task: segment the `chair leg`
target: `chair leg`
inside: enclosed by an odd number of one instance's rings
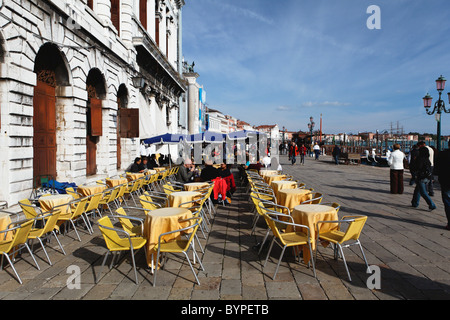
[[[105,255],[101,266],[100,269],[99,273],[96,278],[96,282],[97,284],[99,280],[102,273],[102,271],[104,267],[105,263],[110,252],[111,251],[107,251]]]
[[[78,233],[77,229],[73,220],[69,220],[74,229],[75,232],[77,236],[79,241],[81,242],[81,239]]]
[[[43,250],[45,254],[50,265],[52,265],[52,263],[48,255],[44,245],[41,239],[39,237],[37,238],[40,243]]]
[[[284,246],[281,253],[276,269],[274,275],[272,279],[275,280],[278,270],[285,252],[286,246]]]
[[[65,256],[66,254],[66,253],[63,248],[63,247],[60,242],[58,237],[57,236],[56,232],[53,230],[52,233],[57,241],[59,246]]]
[[[192,264],[186,252],[183,252],[189,264],[194,275],[198,285],[200,285],[200,282],[195,271],[195,269],[194,269]]]
[[[11,260],[10,259],[8,254],[4,254],[4,257],[5,255],[8,262],[13,270],[20,284],[22,284],[22,281],[15,268]]]
[[[40,270],[40,267],[37,262],[30,248],[27,243],[24,243],[24,245],[27,249],[31,256],[38,270]]]
[[[264,238],[262,242],[261,243],[259,251],[258,250],[258,255],[260,254],[267,239],[270,233],[270,229],[268,229]]]
[[[265,262],[263,267],[265,267],[267,263],[269,257],[274,243],[275,241],[275,237],[274,237],[271,242],[266,258]]]
[[[362,254],[367,267],[367,272],[371,273],[371,270],[366,258],[366,257],[361,244],[359,240],[358,239],[357,244],[358,244]]]
[[[132,262],[135,275],[135,281],[137,285],[139,284],[138,279],[137,271],[135,261],[134,252],[133,248],[131,248],[130,253],[132,258]]]
[[[313,268],[314,277],[317,278],[316,273],[315,266],[315,262],[313,258],[313,253],[310,241],[308,244],[309,244],[310,257]]]
[[[349,278],[350,283],[352,281],[349,270],[347,265],[346,260],[344,255],[342,246],[339,244],[337,244],[339,248],[340,252],[342,256],[343,261]]]

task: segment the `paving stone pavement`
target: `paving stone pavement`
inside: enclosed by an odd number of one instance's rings
[[[329,156],[316,160],[307,157],[305,166],[288,164],[287,157],[281,156],[283,171],[324,195],[323,203],[337,202],[342,205],[338,216],[349,214],[363,214],[369,217],[363,230],[361,239],[369,264],[381,268],[380,289],[369,289],[366,284],[371,274],[366,273],[365,264],[357,247],[344,248],[353,281],[349,282],[342,260],[334,261],[331,248],[320,248],[316,265],[317,279],[313,277],[312,270],[294,260],[293,255],[287,250],[275,282],[272,277],[281,251],[275,245],[267,266],[263,268],[267,247],[258,257],[256,245],[263,238],[266,228],[260,218],[255,235],[251,235],[251,226],[253,215],[244,187],[239,187],[229,206],[219,206],[206,240],[199,234],[205,252],[201,257],[205,270],[198,273],[201,284],[197,285],[188,264],[182,258],[171,256],[164,268],[158,272],[157,286],[153,287],[153,277],[145,263],[144,251],[139,251],[136,255],[139,279],[139,285],[135,285],[130,256],[124,254],[124,260],[111,270],[106,266],[97,284],[96,279],[106,248],[97,226],[93,236],[80,228],[81,243],[77,240],[73,231],[59,237],[67,254],[63,256],[54,238],[47,246],[53,265],[48,264],[42,250],[35,246],[37,259],[41,270],[37,270],[29,255],[25,253],[17,259],[15,266],[23,281],[21,286],[13,275],[11,267],[7,266],[0,272],[0,300],[210,300],[214,301],[223,300],[357,300],[450,299],[450,232],[443,229],[446,223],[442,201],[437,190],[434,200],[437,206],[435,211],[429,212],[424,201],[417,209],[411,207],[413,187],[408,185],[408,173],[405,174],[405,194],[392,196],[389,192],[389,169],[362,165],[333,165]],[[77,286],[69,267],[74,266],[81,272]]]

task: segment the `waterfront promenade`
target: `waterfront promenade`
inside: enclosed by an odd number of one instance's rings
[[[312,270],[294,261],[291,253],[287,251],[275,281],[271,279],[281,250],[275,246],[266,268],[262,267],[267,251],[265,247],[259,257],[255,247],[266,231],[263,219],[259,221],[255,235],[250,235],[253,214],[243,188],[239,188],[230,206],[218,208],[207,240],[200,238],[205,250],[202,260],[206,271],[198,273],[201,285],[194,284],[194,278],[188,264],[181,259],[169,259],[165,269],[158,272],[157,285],[153,288],[153,277],[145,266],[144,251],[139,251],[136,257],[139,275],[139,285],[134,284],[134,276],[129,255],[118,267],[111,270],[105,267],[99,283],[94,283],[105,252],[104,241],[95,225],[94,236],[80,230],[82,243],[78,241],[73,231],[60,237],[67,255],[60,253],[57,243],[52,239],[48,251],[54,266],[49,266],[41,249],[36,252],[41,270],[37,270],[27,253],[15,265],[24,283],[20,285],[12,275],[12,269],[8,267],[0,272],[0,300],[107,300],[290,300],[294,299],[315,300],[387,300],[418,299],[450,299],[450,232],[444,229],[446,222],[442,201],[437,191],[434,199],[438,209],[430,213],[423,201],[418,209],[412,208],[411,203],[413,187],[407,184],[410,175],[406,174],[404,195],[390,195],[389,190],[389,169],[359,165],[333,165],[330,157],[322,157],[317,161],[307,157],[305,166],[288,164],[287,157],[281,156],[283,171],[324,195],[323,203],[338,202],[341,206],[339,216],[357,214],[368,215],[368,220],[362,232],[361,239],[369,264],[379,266],[381,271],[380,290],[367,289],[366,281],[368,276],[358,248],[344,249],[353,281],[349,282],[342,260],[333,261],[331,248],[321,248],[316,265],[317,279],[313,277]],[[67,284],[71,275],[68,271],[68,266],[77,266],[81,272],[80,287],[70,289]]]

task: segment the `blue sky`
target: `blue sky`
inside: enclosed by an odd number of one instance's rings
[[[208,105],[253,125],[275,124],[293,131],[306,131],[310,116],[314,117],[317,127],[322,113],[324,133],[352,133],[390,129],[392,123],[395,129],[398,122],[405,132],[436,132],[435,116],[426,115],[422,99],[428,91],[435,100],[438,96],[434,82],[442,73],[449,81],[443,96],[447,106],[450,87],[450,7],[447,0],[267,0],[187,0],[183,12],[183,55],[187,62],[195,61],[195,71],[199,74],[198,83],[204,86]],[[372,15],[366,12],[370,5],[377,5],[381,10],[381,29],[369,30],[366,22]],[[450,114],[443,114],[442,119],[442,134],[450,135]]]

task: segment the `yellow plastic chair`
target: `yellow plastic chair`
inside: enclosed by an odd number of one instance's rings
[[[38,270],[41,270],[32,252],[27,243],[28,237],[35,220],[31,219],[29,220],[20,221],[13,223],[11,223],[6,230],[0,231],[0,234],[12,232],[13,234],[13,239],[6,241],[0,241],[0,253],[2,256],[0,268],[3,268],[3,257],[7,257],[6,258],[9,264],[13,270],[20,284],[22,284],[22,280],[18,274],[11,259],[13,256],[13,261],[16,253],[24,247],[28,250]]]
[[[135,217],[128,216],[125,211],[124,208],[120,208],[116,210],[116,216],[118,219],[124,230],[132,237],[142,237],[143,235],[143,227],[144,219]],[[132,221],[139,222],[139,225],[133,225]]]
[[[143,247],[144,247],[147,241],[145,238],[139,237],[131,237],[129,233],[122,229],[115,228],[112,223],[109,217],[105,215],[105,217],[100,218],[97,222],[99,228],[105,241],[108,250],[106,253],[102,263],[100,272],[96,279],[96,283],[98,282],[107,258],[110,253],[114,256],[111,263],[111,268],[115,259],[114,255],[121,252],[126,251],[130,251],[134,271],[135,275],[135,283],[139,285],[134,255]]]
[[[316,223],[317,230],[320,230],[319,225],[324,224],[337,223],[339,226],[338,230],[334,230],[320,233],[319,231],[317,233],[317,239],[316,243],[318,243],[318,240],[332,243],[338,247],[341,256],[344,262],[345,267],[348,275],[349,281],[352,281],[343,250],[343,248],[349,247],[353,245],[358,245],[360,249],[365,263],[367,267],[367,271],[370,272],[370,269],[359,238],[363,228],[367,220],[367,216],[344,216],[341,220],[333,221],[320,221]],[[341,224],[348,224],[346,231],[341,231]],[[316,260],[317,256],[318,246],[316,245]],[[337,259],[337,253],[335,249],[335,259]],[[346,244],[351,241],[355,241],[352,243]]]
[[[60,208],[56,207],[52,210],[47,212],[42,213],[36,217],[36,220],[40,220],[45,221],[42,228],[32,228],[28,236],[28,239],[33,240],[37,239],[40,243],[50,265],[53,265],[48,255],[44,245],[42,239],[48,236],[53,235],[56,239],[64,255],[66,254],[59,240],[55,231],[57,228],[56,224],[60,216],[60,212],[61,212]],[[67,204],[63,205],[67,207]]]
[[[312,249],[310,239],[310,231],[308,227],[304,225],[296,224],[292,222],[288,222],[276,219],[266,214],[265,213],[264,217],[272,232],[274,236],[272,241],[265,261],[264,266],[265,267],[269,258],[274,242],[282,248],[282,250],[275,272],[272,279],[275,280],[276,276],[284,254],[286,248],[291,247],[295,247],[303,245],[308,245],[312,257]],[[284,233],[280,232],[278,225],[292,226],[295,230],[292,232]],[[310,259],[312,263],[314,276],[316,278],[315,264],[314,259]],[[306,234],[300,231],[296,231],[296,228],[301,228],[306,230],[308,232]]]
[[[72,195],[74,199],[77,199],[81,197],[81,195],[77,192],[76,191],[73,187],[68,187],[70,188],[66,188],[65,190],[67,194]]]
[[[86,206],[88,202],[88,197],[82,197],[84,198],[75,199],[69,203],[70,207],[70,213],[66,215],[60,214],[57,224],[59,230],[60,226],[65,222],[69,221],[73,228],[76,234],[79,241],[82,242],[76,227],[75,222],[81,218],[83,221],[90,235],[92,233],[90,225],[86,220],[84,215]]]
[[[139,197],[139,200],[142,206],[142,208],[146,209],[146,214],[148,211],[152,211],[164,207],[160,203],[154,202],[150,200],[154,200],[148,195],[143,195]]]
[[[113,213],[113,212],[110,205],[112,202],[113,204],[115,200],[119,191],[119,189],[116,185],[116,187],[110,188],[103,191],[103,195],[100,201],[99,200],[99,205],[104,206],[106,205],[112,215]]]
[[[341,206],[339,206],[341,205],[335,202],[331,203],[320,203],[323,205],[327,205],[332,207],[336,209],[336,213],[338,213],[340,209]]]
[[[102,193],[98,193],[93,195],[88,196],[88,200],[87,205],[85,209],[84,215],[85,215],[87,223],[88,223],[91,230],[93,233],[93,229],[91,224],[88,218],[91,216],[95,215],[97,213],[101,218],[102,216],[99,209],[101,198],[102,200],[103,195]]]
[[[323,199],[323,195],[322,193],[314,192],[316,193],[311,193],[312,195],[312,199],[301,202],[302,206],[304,204],[321,204],[321,203]]]
[[[27,219],[33,219],[37,217],[40,213],[40,209],[32,204],[29,199],[23,199],[25,200],[21,200],[18,202],[24,214]]]
[[[273,216],[277,220],[293,222],[289,208],[269,202],[263,201],[259,201],[257,205],[258,210],[259,214],[263,217],[266,215]],[[260,248],[258,252],[258,256],[260,254],[269,235],[271,231],[270,227],[267,223],[267,230],[265,236],[260,244]],[[285,233],[286,225],[281,224],[277,224],[278,230]]]
[[[193,217],[193,218],[182,220],[180,220],[180,223],[189,222],[191,225],[187,227],[162,234],[159,236],[158,243],[156,247],[157,251],[156,263],[158,263],[162,253],[167,257],[166,253],[183,253],[189,264],[197,282],[200,286],[200,282],[196,274],[192,264],[188,255],[188,251],[192,248],[193,254],[198,260],[203,272],[205,270],[202,263],[197,254],[195,248],[193,248],[193,241],[201,222],[201,217]],[[180,233],[186,235],[188,239],[178,238],[175,240],[167,242],[163,241],[163,237],[175,233]],[[154,275],[153,286],[157,285],[156,284],[157,270],[159,268],[155,268]],[[163,264],[160,266],[163,267]]]
[[[135,205],[136,207],[137,205],[135,198],[134,200],[134,195],[138,193],[138,189],[140,185],[140,183],[139,179],[136,180],[128,182],[127,187],[124,192],[124,195],[128,195],[133,201]]]

